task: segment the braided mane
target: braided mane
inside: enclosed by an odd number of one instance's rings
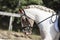
[[[37,8],[41,10],[43,10],[47,12],[51,12],[54,13],[55,11],[49,8],[39,5],[30,5],[26,7],[29,8]]]

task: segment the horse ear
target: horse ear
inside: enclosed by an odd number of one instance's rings
[[[20,14],[23,14],[23,9],[19,9]]]

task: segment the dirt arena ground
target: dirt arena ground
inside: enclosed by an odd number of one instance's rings
[[[34,34],[27,36],[25,35],[21,32],[8,31],[4,30],[0,30],[0,40],[41,40],[41,39],[40,35],[34,35]]]

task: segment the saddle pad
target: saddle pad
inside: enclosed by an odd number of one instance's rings
[[[58,18],[58,23],[59,33],[60,31],[60,15]]]
[[[59,29],[58,26],[59,28],[58,23],[59,25],[58,21],[59,21],[58,18],[60,17],[57,17],[55,24],[54,23],[56,31],[59,32]]]

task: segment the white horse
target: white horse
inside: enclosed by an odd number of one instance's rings
[[[55,12],[51,9],[41,6],[37,5],[29,5],[31,6],[27,6],[30,8],[24,9],[25,13],[26,16],[30,18],[32,19],[30,20],[34,20],[38,26],[40,30],[41,35],[43,40],[58,40],[59,38],[60,33],[59,32],[57,25],[58,21],[58,17],[60,16],[56,16],[56,12]],[[34,24],[31,22],[30,22],[30,23]],[[23,11],[23,13],[24,13],[24,12]],[[21,16],[22,16],[22,15],[21,14]]]

